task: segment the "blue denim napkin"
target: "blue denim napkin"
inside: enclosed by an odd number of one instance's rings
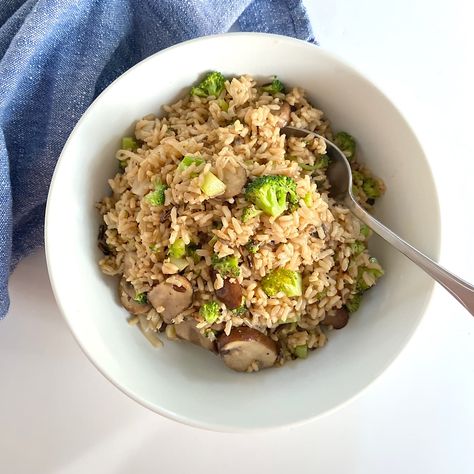
[[[283,34],[314,42],[310,24],[301,0],[22,0],[0,0],[0,319],[6,315],[9,305],[7,287],[9,274],[21,258],[43,245],[43,229],[45,206],[50,180],[59,154],[68,136],[78,120],[95,97],[118,76],[145,57],[179,42],[204,35],[227,32],[236,21],[240,30]]]

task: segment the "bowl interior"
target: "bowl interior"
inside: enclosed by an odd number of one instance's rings
[[[205,71],[218,70],[227,75],[248,74],[263,78],[276,73],[287,86],[299,86],[307,90],[312,101],[328,115],[335,130],[345,129],[355,136],[367,164],[387,182],[387,193],[377,206],[377,214],[385,224],[436,259],[439,248],[439,219],[437,195],[425,157],[410,128],[391,103],[369,82],[352,69],[317,47],[292,39],[270,35],[240,33],[196,40],[176,46],[150,57],[120,77],[92,104],[72,133],[62,153],[51,187],[47,210],[46,239],[49,272],[57,301],[78,342],[95,365],[115,384],[139,402],[160,413],[189,424],[223,430],[251,430],[291,424],[321,415],[353,397],[373,381],[401,351],[424,312],[433,284],[417,267],[377,238],[373,238],[372,250],[385,268],[386,274],[375,288],[367,294],[363,306],[344,330],[330,332],[328,346],[311,354],[307,361],[253,374],[240,374],[228,370],[217,357],[191,345],[165,341],[164,349],[153,349],[138,330],[127,325],[125,312],[116,299],[116,281],[101,274],[96,263],[100,256],[95,243],[99,221],[94,205],[108,190],[107,179],[115,173],[117,162],[114,157],[122,136],[130,132],[133,121],[151,112],[159,112],[162,105],[174,100]]]

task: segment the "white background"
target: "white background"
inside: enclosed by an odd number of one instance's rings
[[[12,303],[9,317],[0,324],[0,472],[7,474],[26,473],[206,473],[212,471],[231,473],[253,472],[278,474],[286,472],[359,473],[474,473],[474,319],[445,292],[437,286],[422,324],[404,352],[379,380],[354,402],[335,413],[301,427],[254,435],[236,435],[207,432],[183,426],[147,411],[117,390],[97,372],[77,347],[55,305],[48,280],[43,251],[20,263],[10,283]],[[470,281],[474,281],[473,233],[474,173],[474,141],[472,113],[474,102],[474,32],[470,0],[402,0],[394,1],[372,0],[306,0],[307,6],[321,46],[340,55],[367,75],[396,103],[412,124],[428,155],[440,194],[443,230],[441,263]]]

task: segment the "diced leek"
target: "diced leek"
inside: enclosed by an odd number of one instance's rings
[[[224,193],[226,189],[226,185],[211,172],[207,172],[204,176],[203,181],[201,185],[201,191],[209,197],[214,197]]]
[[[178,271],[182,271],[183,270],[189,265],[188,261],[184,258],[169,257],[169,261],[178,268]]]

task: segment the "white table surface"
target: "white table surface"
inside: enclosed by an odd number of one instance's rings
[[[7,474],[26,473],[197,473],[215,471],[233,473],[251,472],[268,473],[300,472],[347,473],[474,473],[474,319],[444,291],[437,287],[424,320],[402,355],[365,393],[340,411],[300,427],[261,434],[241,435],[208,432],[184,426],[154,414],[127,398],[102,377],[78,348],[59,313],[51,292],[42,251],[22,262],[10,280],[12,305],[8,318],[0,324],[0,472]],[[345,58],[371,78],[400,108],[412,124],[426,149],[440,193],[443,226],[442,263],[468,280],[474,281],[474,258],[471,249],[474,231],[472,204],[474,200],[474,148],[472,111],[474,103],[474,75],[473,60],[474,30],[471,26],[470,0],[400,0],[391,2],[380,0],[306,0],[321,45]]]

